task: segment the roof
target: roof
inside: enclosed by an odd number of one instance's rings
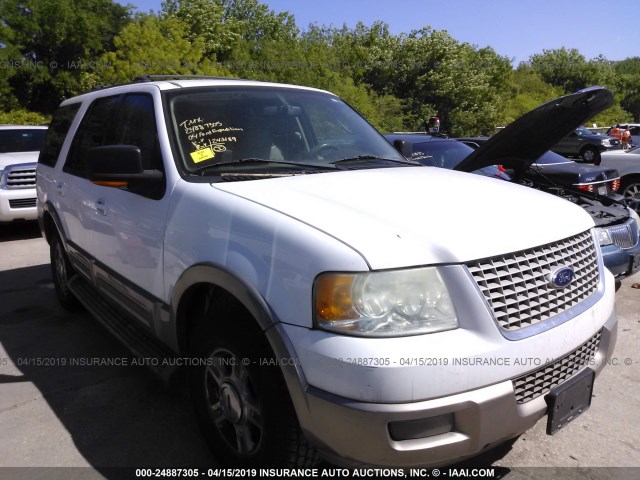
[[[65,100],[62,105],[73,103],[87,99],[104,96],[103,92],[132,91],[148,91],[150,87],[165,91],[183,88],[213,87],[228,86],[244,86],[260,88],[285,88],[321,92],[331,94],[330,92],[314,88],[297,85],[268,82],[222,77],[194,76],[159,76],[152,75],[144,77],[144,80],[135,80],[132,82],[110,86],[101,86],[91,91]],[[162,77],[162,79],[155,77]]]

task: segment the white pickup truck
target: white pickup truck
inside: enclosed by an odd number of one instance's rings
[[[38,208],[41,228],[51,246],[52,270],[59,300],[70,309],[81,304],[161,375],[169,375],[176,364],[188,367],[190,389],[202,429],[219,463],[244,466],[309,466],[322,457],[339,464],[399,466],[440,465],[466,458],[519,435],[545,417],[551,435],[589,408],[594,379],[612,352],[616,338],[613,276],[604,268],[592,218],[579,206],[540,191],[477,175],[420,166],[404,157],[348,105],[331,93],[297,86],[224,79],[143,78],[130,84],[101,89],[64,101],[52,121],[37,171]],[[567,115],[567,130],[610,105],[613,96],[605,89],[593,89],[558,100],[557,115]]]

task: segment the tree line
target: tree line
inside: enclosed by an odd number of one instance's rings
[[[537,53],[513,69],[510,59],[490,49],[458,41],[446,32],[428,27],[395,35],[382,20],[369,26],[359,23],[354,28],[311,25],[302,30],[289,12],[276,12],[258,0],[165,0],[159,13],[133,13],[132,8],[107,0],[3,0],[0,4],[0,123],[45,123],[61,100],[102,85],[125,83],[138,76],[148,74],[212,75],[299,84],[330,90],[345,99],[382,131],[423,130],[428,117],[440,115],[444,129],[452,135],[473,135],[491,132],[495,126],[506,124],[543,102],[597,83],[615,91],[615,105],[592,120],[604,126],[624,121],[640,121],[640,56],[612,62],[602,56],[587,60],[578,50],[562,48]]]

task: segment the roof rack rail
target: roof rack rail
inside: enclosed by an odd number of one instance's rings
[[[187,75],[178,74],[174,75],[156,74],[152,74],[148,75],[142,75],[135,78],[131,83],[145,82],[149,82],[163,80],[178,80],[193,79],[226,80],[230,79],[237,80],[237,78],[220,76],[194,75],[196,74],[191,75],[187,74]]]
[[[164,80],[184,80],[191,79],[198,80],[196,79],[209,80],[244,80],[233,77],[216,76],[198,75],[184,75],[178,74],[174,75],[156,74],[150,74],[148,75],[142,75],[134,78],[132,81],[113,85],[96,85],[90,90],[93,91],[140,83]]]

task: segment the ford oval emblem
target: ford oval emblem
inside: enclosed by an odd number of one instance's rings
[[[558,267],[551,272],[549,276],[549,284],[554,288],[563,288],[569,285],[573,280],[575,276],[575,271],[570,267],[566,266]]]

